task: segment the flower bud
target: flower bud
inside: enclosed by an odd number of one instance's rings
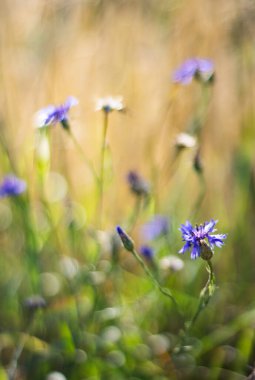
[[[213,252],[211,248],[205,241],[206,240],[201,240],[200,243],[200,257],[205,260],[207,261],[211,259],[213,255]]]
[[[124,248],[128,251],[133,252],[134,248],[134,243],[132,239],[123,231],[121,227],[118,226],[116,229],[119,236],[123,244]]]

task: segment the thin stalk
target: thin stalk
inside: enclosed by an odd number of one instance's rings
[[[133,211],[128,224],[129,224],[129,229],[128,227],[129,232],[132,231],[135,226],[138,219],[140,215],[142,208],[143,201],[143,197],[141,196],[136,196],[136,200],[135,202]]]
[[[207,262],[207,270],[209,274],[208,280],[205,286],[202,290],[200,294],[200,301],[198,305],[197,309],[192,319],[188,325],[186,331],[187,332],[192,328],[198,318],[200,314],[205,308],[208,304],[215,290],[215,275],[213,269],[212,263],[209,259]]]
[[[178,309],[178,305],[174,297],[170,291],[169,289],[162,287],[158,281],[153,275],[145,263],[135,249],[134,248],[131,252],[142,267],[146,274],[163,295],[167,296],[173,303],[176,309],[179,311]]]
[[[80,155],[90,170],[92,174],[97,185],[98,185],[99,181],[99,179],[91,161],[87,158],[83,150],[80,145],[75,136],[72,132],[70,128],[64,130],[66,130],[66,131],[70,137]]]
[[[103,212],[103,202],[104,182],[104,173],[105,155],[105,151],[106,139],[108,127],[108,112],[104,110],[104,115],[103,132],[101,150],[100,165],[99,184],[99,202],[98,200],[99,206],[99,211],[98,215],[99,221],[99,226],[100,228],[102,224]]]
[[[23,351],[24,347],[29,335],[33,322],[34,321],[30,319],[28,324],[23,335],[21,336],[20,341],[13,353],[10,363],[10,364],[7,371],[8,375],[8,380],[14,380],[16,377],[16,373],[18,365],[18,362]]]
[[[199,173],[198,175],[200,184],[200,191],[198,195],[194,206],[192,210],[190,215],[190,219],[194,219],[197,215],[204,199],[206,192],[206,183],[205,178],[203,173]]]

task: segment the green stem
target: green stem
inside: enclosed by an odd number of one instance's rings
[[[177,310],[178,310],[178,305],[174,297],[170,291],[169,289],[162,287],[158,281],[153,275],[149,269],[140,256],[134,248],[131,252],[142,267],[147,275],[153,283],[159,290],[161,293],[169,298],[170,298]]]
[[[104,181],[104,171],[105,155],[105,151],[106,139],[108,127],[108,112],[104,111],[104,116],[103,135],[101,149],[100,167],[99,182],[99,211],[98,215],[99,219],[99,226],[100,228],[102,224],[103,210],[103,201]]]
[[[98,185],[99,182],[99,179],[91,161],[89,160],[88,159],[85,154],[76,138],[72,132],[70,128],[69,129],[65,129],[68,134],[70,137],[80,155],[90,170],[93,176],[95,181]]]
[[[196,202],[193,208],[189,219],[195,219],[198,213],[205,196],[206,192],[206,182],[203,173],[199,173],[198,176],[199,176],[200,186],[200,191],[196,200]]]
[[[16,373],[18,365],[18,362],[22,353],[27,340],[29,336],[29,333],[32,327],[33,322],[33,318],[32,320],[30,320],[27,326],[23,335],[22,334],[19,342],[16,348],[13,353],[12,357],[11,358],[10,364],[7,371],[8,373],[8,380],[14,380],[16,377]]]
[[[198,307],[191,321],[188,325],[186,331],[189,331],[193,326],[198,318],[200,314],[205,308],[208,304],[215,290],[215,277],[213,269],[212,263],[209,259],[207,262],[207,269],[209,273],[208,281],[207,282],[205,286],[202,290],[200,294],[200,303],[199,301]]]

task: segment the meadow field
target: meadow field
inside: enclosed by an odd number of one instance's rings
[[[255,95],[255,2],[251,0],[0,0],[0,7],[0,247],[0,380],[232,380],[255,379]]]

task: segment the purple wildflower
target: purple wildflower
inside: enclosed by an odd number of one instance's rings
[[[182,239],[185,243],[184,247],[178,252],[183,254],[184,253],[191,250],[191,258],[194,259],[201,256],[203,259],[208,260],[212,257],[213,251],[213,247],[216,246],[220,248],[224,244],[223,240],[228,236],[225,234],[210,234],[216,231],[213,226],[218,222],[212,219],[210,222],[206,222],[202,225],[193,227],[189,221],[181,225],[180,231],[182,232]]]
[[[37,114],[37,127],[40,128],[45,127],[50,125],[54,125],[59,122],[60,123],[61,123],[64,128],[68,128],[68,113],[70,109],[70,108],[78,104],[78,100],[74,97],[70,96],[71,97],[68,97],[64,104],[62,104],[58,106],[50,105],[40,110]]]
[[[154,256],[155,253],[154,252],[153,248],[149,246],[145,245],[144,245],[140,247],[140,251],[141,255],[145,257],[148,260],[152,260]]]
[[[13,175],[9,175],[5,176],[1,184],[0,185],[0,198],[6,197],[9,196],[16,196],[24,192],[26,188],[26,184],[25,181],[22,180]]]
[[[153,220],[145,224],[142,228],[142,233],[145,239],[148,240],[152,240],[160,236],[161,235],[167,235],[169,231],[169,221],[167,217],[160,215],[156,215]]]
[[[214,66],[213,62],[207,59],[193,58],[192,58],[183,62],[183,64],[174,72],[173,77],[173,81],[177,83],[180,83],[185,85],[190,83],[191,82],[193,78],[201,78],[205,81],[209,80],[212,76],[214,72]]]
[[[127,176],[127,180],[131,191],[138,196],[147,195],[148,195],[150,191],[150,187],[148,182],[146,181],[141,177],[134,171],[130,171]]]

